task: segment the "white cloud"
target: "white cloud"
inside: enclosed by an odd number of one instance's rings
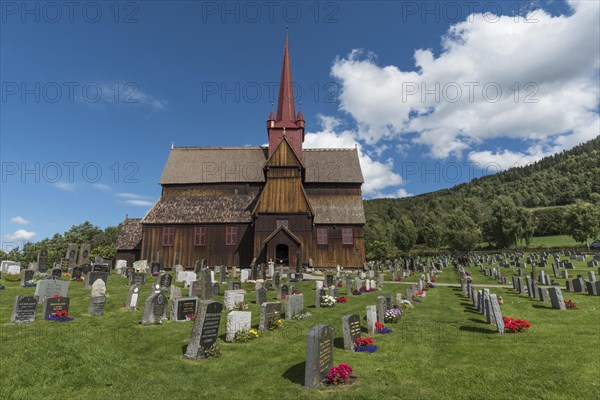
[[[74,191],[76,187],[77,186],[73,183],[61,182],[60,182],[53,183],[54,186],[62,190],[67,191]]]
[[[111,189],[109,185],[99,183],[95,183],[91,185],[97,189],[103,191],[110,191]]]
[[[341,130],[341,121],[331,116],[318,115],[322,129],[321,131],[313,133],[306,133],[303,148],[352,148],[357,147],[359,159],[363,175],[364,181],[362,189],[366,197],[371,197],[379,191],[383,189],[400,185],[403,181],[401,176],[393,171],[393,161],[391,158],[382,162],[375,159],[364,151],[362,146],[358,141],[358,136],[357,132],[346,130]]]
[[[332,76],[340,81],[340,109],[350,114],[358,125],[358,139],[370,145],[416,133],[412,142],[428,146],[431,157],[443,158],[468,152],[470,158],[497,159],[507,156],[510,161],[527,162],[537,159],[540,153],[523,153],[476,151],[490,139],[507,138],[521,140],[529,146],[542,146],[551,149],[568,149],[599,134],[600,121],[597,110],[600,97],[599,72],[600,62],[600,3],[591,1],[569,2],[573,9],[572,15],[552,16],[542,10],[536,10],[533,24],[510,16],[494,17],[475,14],[452,26],[442,40],[442,53],[436,56],[429,48],[414,51],[416,71],[403,71],[395,66],[380,66],[373,55],[355,49],[347,57],[337,59],[331,69]],[[502,93],[498,101],[493,101],[498,87]],[[439,95],[427,94],[426,90],[432,90]]]
[[[134,199],[138,199],[147,198],[147,196],[144,196],[132,193],[117,193],[116,196],[124,198]]]
[[[142,200],[137,200],[133,199],[135,200],[126,200],[125,203],[130,205],[139,206],[152,206],[154,203],[150,201]]]
[[[90,82],[88,85],[89,89],[83,93],[86,95],[78,97],[77,100],[96,109],[104,109],[103,104],[117,104],[122,106],[139,105],[150,106],[154,112],[165,109],[168,104],[167,100],[161,99],[142,91],[136,82],[126,81],[101,82]]]
[[[493,173],[501,170],[505,170],[514,167],[524,166],[535,162],[545,157],[560,151],[561,147],[546,148],[542,146],[533,146],[528,148],[525,152],[515,152],[508,150],[500,150],[493,152],[488,150],[482,151],[471,151],[468,155],[469,160],[477,164],[477,168],[481,168],[488,173]]]
[[[402,188],[401,188],[397,190],[389,193],[385,193],[377,191],[372,193],[372,198],[401,198],[413,196],[413,194],[409,193],[406,189]]]
[[[10,223],[15,224],[22,225],[26,225],[30,223],[30,221],[29,221],[24,218],[20,216],[16,216],[11,218]]]
[[[36,232],[24,230],[25,229],[20,229],[11,234],[7,234],[4,236],[7,241],[12,242],[25,242],[30,241],[37,235]]]

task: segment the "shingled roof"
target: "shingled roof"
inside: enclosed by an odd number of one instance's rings
[[[366,223],[363,204],[361,196],[343,195],[309,195],[309,200],[313,208],[315,214],[314,219],[314,224],[362,224]]]
[[[141,245],[142,233],[141,218],[129,218],[125,220],[123,226],[119,233],[116,243],[116,250],[129,250],[140,249]]]
[[[176,184],[215,183],[230,183],[265,182],[263,168],[268,157],[268,149],[264,147],[183,147],[171,149],[160,180],[161,185]],[[303,149],[303,161],[306,167],[305,176],[305,183],[363,183],[363,179],[358,156],[357,149]]]
[[[196,223],[248,223],[252,221],[251,212],[255,195],[238,194],[238,195],[195,196],[187,197],[173,197],[169,196],[161,197],[154,205],[141,222],[147,224]]]

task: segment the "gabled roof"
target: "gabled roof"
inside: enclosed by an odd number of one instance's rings
[[[285,166],[287,167],[292,166],[305,167],[300,158],[296,152],[293,147],[289,142],[286,136],[283,136],[275,149],[271,155],[267,160],[265,164],[266,167],[277,166]]]
[[[282,231],[295,242],[300,245],[302,244],[300,240],[287,228],[285,226],[281,225],[276,229],[264,240],[263,245],[265,245],[271,240],[281,231]]]
[[[116,250],[135,250],[141,248],[142,231],[141,222],[141,218],[127,218],[124,222],[122,228],[119,233],[116,243]]]
[[[363,204],[361,197],[357,195],[310,195],[309,200],[314,211],[314,224],[365,224],[366,221]]]
[[[159,183],[163,185],[176,184],[231,183],[260,183],[265,181],[263,169],[268,157],[268,149],[264,147],[183,147],[171,149]],[[357,149],[303,149],[303,161],[305,168],[305,183],[363,183],[363,179]]]

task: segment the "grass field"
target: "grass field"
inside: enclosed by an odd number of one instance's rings
[[[533,237],[530,243],[529,248],[549,248],[572,247],[580,247],[584,245],[575,241],[571,236],[565,235],[555,235],[557,236]],[[525,242],[521,240],[520,245],[521,247],[525,247]]]
[[[564,292],[565,298],[577,301],[579,310],[553,311],[549,304],[533,300],[510,289],[492,288],[491,292],[504,297],[503,315],[529,320],[533,325],[526,333],[498,335],[473,308],[470,300],[463,298],[459,288],[439,286],[428,291],[426,296],[396,324],[387,325],[395,331],[386,335],[373,335],[379,350],[372,354],[343,351],[341,317],[355,312],[364,318],[366,306],[375,304],[379,292],[347,297],[349,302],[330,309],[314,309],[314,281],[296,284],[305,296],[305,305],[314,316],[302,321],[285,321],[283,328],[249,343],[229,344],[219,340],[222,358],[197,362],[182,359],[183,349],[190,337],[192,322],[168,322],[159,326],[141,327],[142,310],[131,312],[123,309],[128,289],[126,279],[111,274],[108,286],[109,297],[104,315],[98,318],[86,315],[89,293],[81,283],[70,283],[72,322],[58,323],[36,319],[34,324],[16,326],[9,323],[12,306],[16,294],[33,294],[34,288],[20,288],[17,283],[3,282],[8,288],[0,293],[0,398],[5,399],[200,399],[208,398],[323,399],[595,399],[600,391],[600,298],[580,293]],[[302,389],[307,331],[317,323],[327,323],[335,328],[334,364],[348,363],[359,380],[351,387]],[[437,278],[437,283],[458,283],[456,272],[449,267]],[[476,284],[496,283],[475,268],[469,268]],[[406,285],[386,282],[383,293],[405,293]],[[259,307],[251,303],[253,325],[258,325]],[[253,284],[245,284],[247,302],[254,299]],[[579,262],[574,273],[590,270]],[[267,300],[274,301],[277,292],[269,292]],[[225,318],[223,314],[220,333],[225,333]],[[147,295],[151,289],[148,284],[143,290]]]

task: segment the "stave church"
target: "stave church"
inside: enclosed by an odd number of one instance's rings
[[[337,267],[358,268],[365,262],[364,235],[365,218],[361,192],[363,180],[357,149],[304,149],[305,123],[302,111],[296,113],[295,108],[288,39],[286,34],[276,114],[272,111],[267,120],[268,147],[172,147],[159,182],[162,187],[160,197],[142,219],[126,217],[117,242],[117,259],[160,261],[167,270],[177,264],[192,268],[197,260],[205,259],[207,265],[220,265],[244,267],[273,260],[276,264],[298,269],[302,267],[325,268]]]

